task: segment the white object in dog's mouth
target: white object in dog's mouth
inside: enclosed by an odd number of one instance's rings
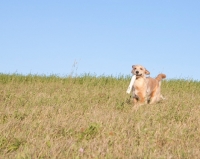
[[[130,94],[131,91],[136,78],[136,75],[133,75],[131,79],[130,83],[126,92],[126,93]]]

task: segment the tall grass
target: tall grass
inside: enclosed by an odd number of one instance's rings
[[[136,111],[133,106],[129,96],[125,93],[131,78],[126,76],[113,77],[84,75],[79,77],[65,77],[61,78],[54,75],[50,76],[45,76],[29,75],[25,76],[14,74],[12,75],[0,74],[0,154],[0,158],[15,158],[19,159],[44,158],[176,158],[200,158],[200,97],[200,82],[191,80],[165,80],[162,84],[162,93],[167,99],[157,104],[140,106]]]

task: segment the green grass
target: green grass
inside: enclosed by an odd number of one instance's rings
[[[200,158],[200,82],[191,80],[164,80],[162,84],[162,93],[167,99],[155,105],[144,105],[135,110],[129,99],[129,95],[126,94],[126,90],[130,81],[130,77],[119,76],[118,78],[112,77],[84,75],[79,77],[68,77],[62,78],[55,76],[44,76],[30,75],[24,76],[15,74],[11,75],[0,74],[0,158],[32,159],[39,158],[105,158],[111,159],[118,158],[151,158],[153,159],[158,158],[162,159],[169,158],[175,159],[194,158]]]

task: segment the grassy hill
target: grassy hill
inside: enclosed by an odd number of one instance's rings
[[[26,76],[18,75],[10,75],[0,74],[0,158],[15,158],[19,159],[44,158],[105,158],[111,159],[118,158],[175,158],[200,158],[200,82],[185,80],[164,80],[162,84],[162,93],[167,99],[155,105],[145,105],[135,109],[130,101],[126,91],[130,81],[130,77],[98,77],[87,75],[80,77],[71,77],[61,78],[54,76],[38,76],[30,75]]]

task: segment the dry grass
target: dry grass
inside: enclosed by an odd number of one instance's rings
[[[181,158],[200,158],[200,93],[200,82],[187,80],[175,80],[163,81],[162,88],[162,94],[168,99],[160,103],[153,105],[145,105],[138,108],[137,110],[128,102],[129,96],[125,93],[129,83],[130,78],[126,77],[112,78],[114,77],[96,77],[88,75],[74,78],[67,77],[62,79],[55,76],[46,77],[44,76],[34,76],[8,75],[0,74],[0,158],[15,158],[19,159],[40,158],[120,158],[170,158],[174,159]]]

